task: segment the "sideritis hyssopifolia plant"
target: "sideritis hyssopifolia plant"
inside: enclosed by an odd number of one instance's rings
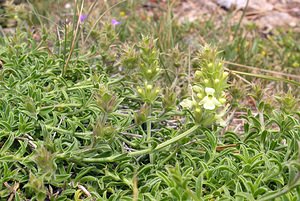
[[[206,127],[216,123],[222,126],[224,126],[226,123],[222,118],[226,111],[228,107],[226,104],[225,94],[225,90],[228,86],[227,83],[228,73],[224,71],[222,59],[219,58],[217,49],[216,49],[207,45],[197,54],[195,61],[196,67],[199,68],[195,71],[194,78],[190,87],[192,88],[191,93],[189,98],[183,100],[180,104],[183,108],[190,110],[192,115],[195,122],[196,123],[204,127]]]
[[[158,97],[160,93],[160,89],[158,85],[157,80],[159,78],[161,70],[160,67],[159,55],[159,51],[156,46],[156,40],[150,37],[143,36],[141,41],[135,46],[127,46],[120,60],[121,65],[124,67],[126,72],[131,75],[130,80],[134,79],[135,85],[135,92],[141,104],[141,109],[134,114],[136,124],[139,125],[146,123],[146,135],[145,137],[147,140],[149,148],[151,148],[151,126],[152,120],[153,106]],[[153,163],[153,158],[150,154],[150,159]]]
[[[158,78],[160,73],[159,51],[156,47],[156,40],[152,39],[153,38],[143,36],[142,40],[138,46],[140,51],[139,54],[140,55],[139,60],[139,65],[138,72],[140,81],[136,89],[138,95],[144,103],[144,107],[148,108],[148,117],[146,122],[148,147],[151,148],[151,114],[152,106],[154,102],[158,97],[160,90],[158,86],[157,86],[155,82]],[[153,163],[153,155],[150,154],[150,162]]]

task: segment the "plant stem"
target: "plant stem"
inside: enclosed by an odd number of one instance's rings
[[[82,13],[83,10],[84,0],[82,0],[81,5],[81,6],[78,17],[77,21],[76,28],[73,34],[73,37],[71,45],[70,51],[68,55],[67,59],[63,67],[62,72],[62,76],[64,77],[67,71],[67,68],[72,55],[75,47],[75,45],[77,38],[78,32],[79,30],[80,20],[79,18]]]
[[[234,33],[234,37],[233,38],[235,39],[237,35],[239,29],[242,21],[245,15],[246,11],[247,7],[248,9],[249,0],[247,0],[246,3],[245,7],[244,7],[242,15],[240,19],[239,20],[237,27],[235,29]]]
[[[79,85],[77,86],[71,87],[66,89],[66,91],[69,91],[67,92],[72,91],[79,89],[85,89],[92,88],[95,86],[93,85],[80,85],[82,86]],[[61,91],[53,90],[47,93],[49,94],[56,93],[56,92],[60,92]]]
[[[248,76],[255,77],[268,80],[277,81],[283,82],[291,84],[298,86],[300,86],[300,83],[294,80],[290,80],[285,78],[280,78],[272,76],[260,74],[250,73],[240,71],[230,70],[231,73],[236,74],[244,75]]]
[[[300,178],[300,174],[298,172],[297,178],[295,180],[294,184],[290,186],[287,186],[280,191],[278,191],[278,192],[268,196],[263,197],[257,200],[260,201],[265,201],[272,200],[281,196],[289,192],[295,188],[300,185],[299,182]]]
[[[118,2],[107,9],[101,14],[93,25],[89,32],[88,33],[84,41],[85,44],[87,41],[87,40],[91,34],[94,30],[96,26],[100,21],[105,14],[115,7],[124,2],[128,0],[124,0],[119,2]]]
[[[152,146],[151,145],[151,125],[150,114],[148,117],[148,119],[146,124],[147,130],[147,137],[148,147],[150,150]],[[154,155],[152,154],[149,155],[150,161],[150,163],[153,164],[154,160]],[[149,110],[150,112],[148,113],[151,114],[151,105],[149,106]]]
[[[194,125],[193,127],[181,134],[175,137],[173,137],[173,138],[162,143],[155,147],[156,148],[152,151],[157,151],[180,140],[189,135],[199,128],[199,125]]]
[[[151,149],[151,145],[152,147],[151,142],[151,120],[148,120],[147,123],[147,137],[148,145],[149,149]],[[154,160],[154,155],[152,154],[149,155],[150,159],[150,163],[153,164]]]
[[[93,132],[90,131],[86,132],[74,132],[60,128],[51,126],[49,125],[45,125],[45,128],[49,130],[55,131],[63,134],[66,134],[78,137],[84,139],[90,139],[90,135],[91,136]]]
[[[44,110],[54,108],[58,108],[73,107],[81,107],[82,105],[83,104],[71,103],[67,103],[65,104],[61,104],[46,106],[41,107],[40,110]]]
[[[120,154],[108,157],[102,158],[73,158],[72,161],[78,161],[88,163],[99,163],[110,162],[114,162],[118,160],[123,159],[123,156],[129,156],[131,157],[138,156],[146,154],[150,154],[151,152],[155,152],[160,150],[186,137],[191,134],[200,127],[198,126],[200,125],[196,125],[191,128],[183,133],[175,137],[160,144],[153,149],[151,148],[146,149],[138,151],[131,152],[127,154]]]
[[[265,130],[265,124],[264,119],[264,115],[263,111],[259,111],[259,120],[261,124],[261,130]]]

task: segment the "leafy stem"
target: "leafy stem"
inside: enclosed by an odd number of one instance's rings
[[[273,194],[263,197],[257,200],[260,201],[267,201],[272,200],[285,194],[289,192],[300,185],[299,180],[300,182],[300,173],[298,173],[296,178],[292,185],[288,185],[281,190]]]
[[[193,127],[179,135],[168,140],[160,144],[153,149],[151,148],[146,149],[132,152],[128,153],[127,156],[131,156],[131,157],[143,155],[153,153],[157,151],[161,150],[166,147],[188,136],[198,129],[199,127],[199,125],[194,125]],[[87,163],[96,163],[113,162],[123,159],[123,156],[126,156],[126,154],[118,154],[113,156],[102,158],[85,158],[71,157],[71,160],[74,161],[79,161]]]
[[[147,129],[147,136],[148,148],[151,149],[151,118],[149,118],[150,116],[149,114],[148,118],[146,125]],[[154,160],[154,155],[150,153],[149,158],[150,156],[150,163],[153,164]],[[149,107],[149,113],[150,115],[151,113],[151,104]]]

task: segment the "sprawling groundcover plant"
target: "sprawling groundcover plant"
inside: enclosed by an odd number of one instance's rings
[[[226,99],[226,93],[228,72],[224,72],[223,62],[218,56],[217,50],[208,46],[203,47],[195,57],[196,66],[186,78],[189,83],[186,98],[180,99],[175,92],[165,86],[159,80],[163,73],[160,61],[160,53],[156,46],[156,40],[144,36],[139,45],[130,47],[122,52],[117,64],[127,75],[107,73],[108,64],[104,66],[103,60],[91,59],[87,56],[73,58],[65,65],[65,55],[48,53],[47,49],[31,40],[28,36],[21,35],[1,40],[0,55],[1,60],[0,77],[0,198],[4,200],[167,200],[175,200],[300,200],[299,173],[300,168],[298,146],[300,131],[299,122],[295,115],[276,111],[271,114],[255,115],[250,111],[244,116],[245,122],[243,133],[221,132],[226,123],[224,115],[230,109]],[[171,126],[169,121],[178,119],[176,126]]]

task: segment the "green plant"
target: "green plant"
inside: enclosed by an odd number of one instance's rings
[[[255,29],[241,24],[231,44],[222,43],[236,30],[226,25],[214,26],[213,21],[207,21],[200,31],[205,39],[210,38],[211,42],[225,51],[219,53],[215,45],[185,44],[183,36],[198,28],[197,23],[179,25],[172,17],[172,2],[169,2],[165,17],[159,23],[153,18],[143,21],[135,11],[140,4],[135,1],[105,2],[105,11],[95,14],[97,3],[85,4],[77,2],[73,21],[57,27],[57,33],[53,34],[46,27],[51,25],[44,23],[40,42],[20,27],[13,36],[0,37],[0,198],[10,200],[154,200],[289,200],[300,200],[299,153],[300,128],[297,90],[296,74],[292,78],[289,70],[282,72],[250,67],[246,65],[267,65],[278,59],[277,55],[281,55],[283,63],[296,61],[294,57],[289,61],[285,56],[297,51],[294,35],[272,36],[285,42],[281,45],[289,47],[286,53],[275,54],[270,38],[254,38],[248,42],[244,30],[256,34]],[[268,81],[279,90],[290,88],[288,93],[278,93],[277,104],[266,97],[270,92]],[[120,24],[108,23],[116,14],[112,8],[126,13]],[[89,15],[85,20],[80,19],[81,14]],[[225,59],[233,60],[242,64],[225,61]],[[273,80],[286,82],[280,85]],[[174,26],[178,26],[178,32],[174,32]],[[244,123],[235,124],[236,119]],[[91,6],[86,13],[86,5]]]

